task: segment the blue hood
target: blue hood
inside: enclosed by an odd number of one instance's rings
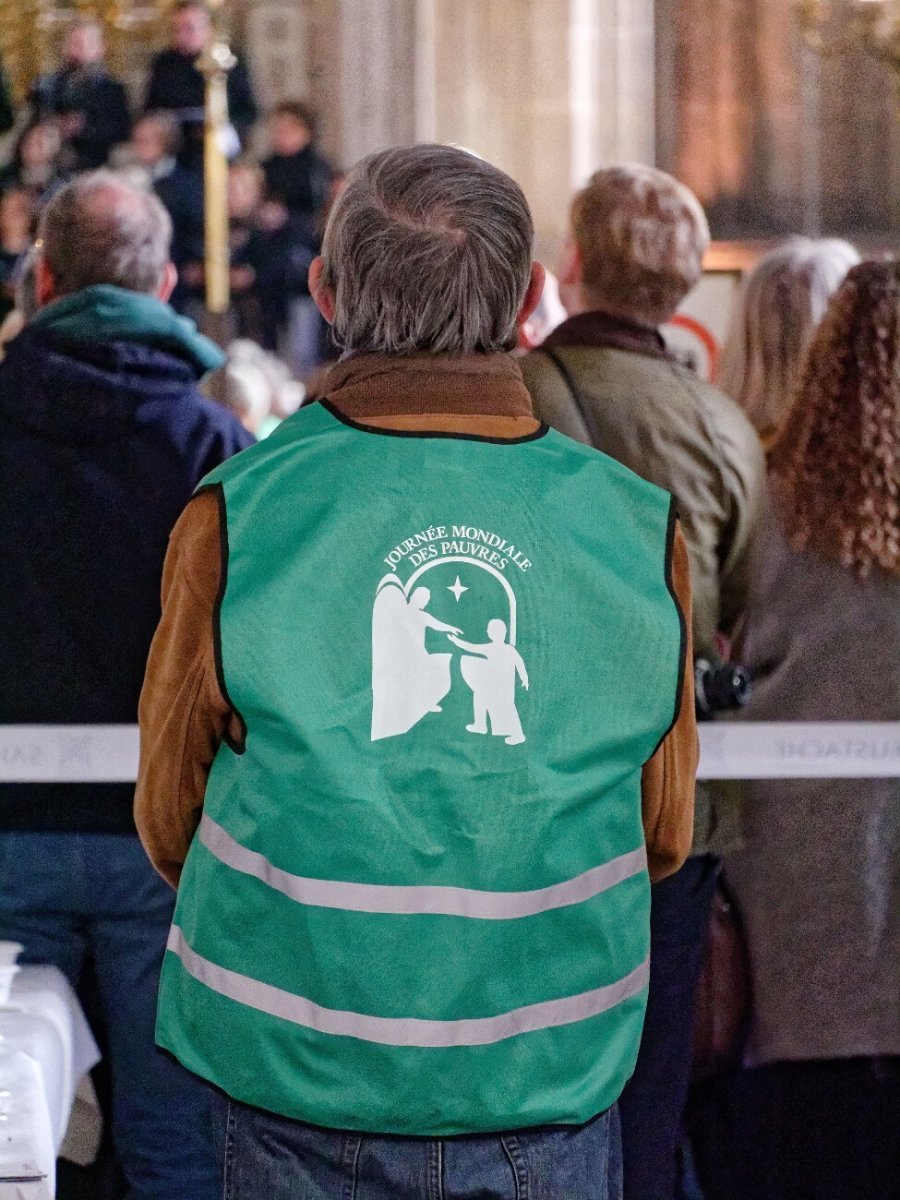
[[[95,285],[59,299],[38,313],[29,323],[32,330],[49,333],[60,345],[77,346],[99,342],[126,342],[163,351],[192,365],[199,376],[224,365],[225,355],[213,342],[198,332],[195,323],[175,313],[170,306],[155,297],[110,285]]]
[[[101,336],[88,340],[75,341],[72,334],[84,315],[83,309],[72,321],[64,310],[61,320],[54,319],[56,304],[38,315],[9,345],[6,358],[0,365],[0,415],[17,426],[53,440],[80,443],[123,436],[143,422],[165,419],[164,410],[181,408],[187,397],[216,409],[196,392],[199,378],[222,358],[217,348],[197,333],[181,337],[176,315],[172,312],[171,339],[156,327],[130,338]],[[109,334],[109,324],[98,322],[97,335]]]

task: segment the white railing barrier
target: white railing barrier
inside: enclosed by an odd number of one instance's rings
[[[900,778],[900,722],[874,723],[759,723],[725,721],[700,725],[701,759],[698,779],[874,778]],[[0,783],[83,783],[134,782],[138,763],[138,727],[123,725],[0,725]]]
[[[0,725],[0,783],[90,783],[133,782],[137,776],[139,741],[137,725]]]
[[[726,722],[703,723],[700,727],[702,753],[698,779],[780,779],[803,778],[836,779],[863,778],[900,778],[900,723],[804,722]]]

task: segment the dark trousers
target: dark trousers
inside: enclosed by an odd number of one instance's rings
[[[706,1122],[698,1142],[708,1200],[900,1200],[900,1057],[779,1063],[737,1072],[719,1083],[716,1113],[705,1112]],[[704,1146],[709,1129],[714,1130],[715,1146]]]
[[[678,1193],[678,1148],[683,1136],[683,1118],[690,1078],[695,997],[705,949],[710,910],[720,866],[719,859],[707,855],[691,858],[678,872],[652,887],[651,928],[651,963],[647,1014],[635,1072],[620,1100],[624,1173],[624,1200],[672,1200]]]

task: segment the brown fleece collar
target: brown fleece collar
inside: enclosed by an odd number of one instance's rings
[[[590,311],[570,317],[550,333],[543,344],[548,350],[563,347],[585,347],[621,350],[674,361],[666,348],[666,343],[658,330],[640,325],[635,322],[598,311]]]
[[[426,354],[406,356],[367,354],[352,356],[336,364],[322,381],[320,398],[329,400],[344,415],[355,419],[424,414],[526,418],[533,418],[531,402],[518,365],[509,354],[497,353],[459,356]]]

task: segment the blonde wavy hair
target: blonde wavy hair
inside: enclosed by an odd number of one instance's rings
[[[841,564],[862,579],[876,566],[893,575],[900,574],[900,263],[864,263],[852,269],[835,295],[810,345],[796,398],[774,451],[772,465],[775,488],[788,537],[795,550],[813,549]]]
[[[834,294],[850,269],[861,261],[853,245],[838,239],[816,240],[797,236],[772,249],[757,263],[744,282],[723,348],[715,383],[744,409],[768,449],[772,446],[793,400],[808,345]]]

